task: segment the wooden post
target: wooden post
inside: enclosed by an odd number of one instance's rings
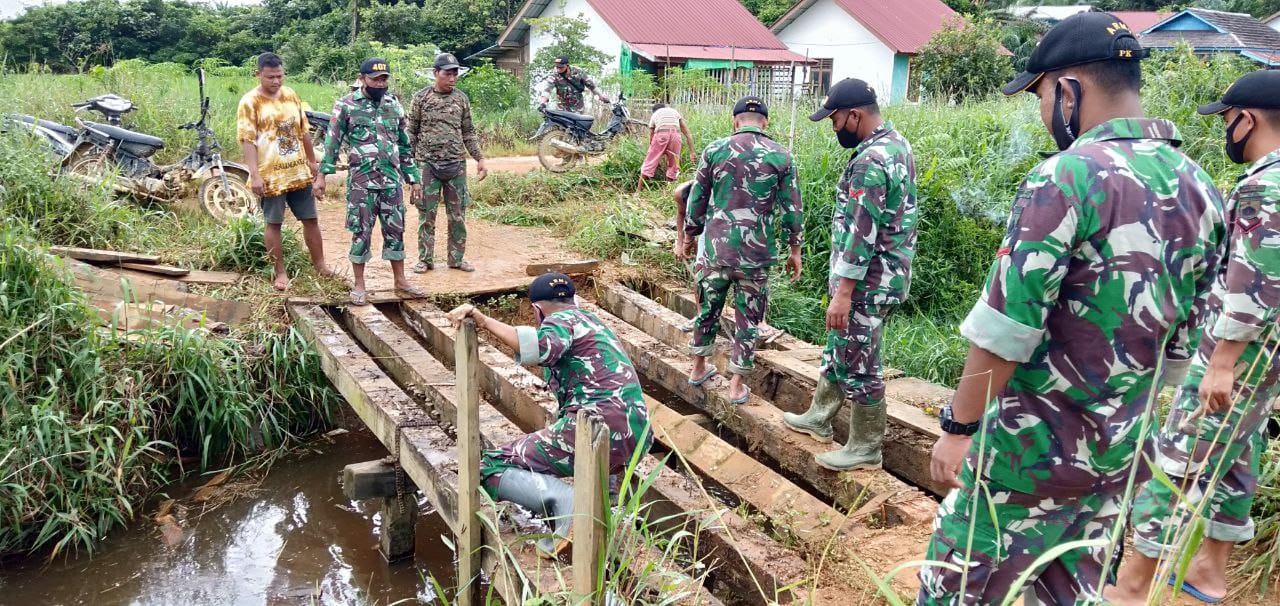
[[[480,509],[479,488],[480,445],[479,420],[478,342],[474,320],[466,318],[458,331],[455,346],[456,387],[458,398],[457,423],[458,458],[458,528],[457,545],[459,562],[457,580],[459,588],[457,603],[461,606],[471,606],[478,586],[481,558],[482,529],[477,515]]]
[[[585,410],[578,410],[576,421],[574,480],[574,506],[572,560],[574,592],[580,596],[589,597],[588,604],[600,604],[600,564],[608,533],[605,516],[609,457],[609,434],[606,426]]]

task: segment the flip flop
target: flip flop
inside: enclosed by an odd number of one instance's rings
[[[690,333],[694,330],[695,326],[695,321],[690,319],[687,323],[683,324],[679,327],[680,332],[685,333]]]
[[[352,305],[359,306],[367,305],[367,296],[365,290],[352,290],[350,293],[350,301]]]
[[[700,377],[696,379],[688,379],[687,383],[693,386],[701,386],[710,379],[715,376],[717,372],[715,368],[708,368],[706,372]]]
[[[751,391],[749,387],[745,387],[746,391],[743,395],[738,398],[730,400],[730,404],[737,405],[742,405],[746,403],[749,399],[751,395]]]
[[[404,287],[396,287],[396,290],[406,293],[414,297],[421,298],[426,298],[429,294],[421,288],[414,285],[409,285]]]
[[[1199,601],[1210,604],[1214,604],[1222,602],[1225,597],[1216,597],[1210,596],[1202,592],[1188,582],[1184,580],[1181,587],[1181,590]],[[1172,587],[1176,586],[1176,574],[1168,578],[1168,585]]]
[[[413,272],[419,274],[426,273],[434,269],[434,264],[430,262],[423,261],[416,264],[412,269]]]

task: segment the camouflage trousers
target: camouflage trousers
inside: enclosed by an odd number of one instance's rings
[[[434,263],[435,228],[437,213],[437,208],[442,197],[445,205],[448,227],[448,264],[458,266],[463,260],[467,235],[465,220],[465,210],[470,202],[465,174],[446,180],[434,177],[426,180],[423,185],[423,199],[415,204],[419,212],[418,243],[420,261]]]
[[[401,187],[382,189],[367,189],[359,187],[348,188],[348,198],[346,227],[353,235],[349,258],[353,264],[366,264],[371,257],[371,245],[375,220],[381,221],[383,239],[382,258],[389,261],[402,261],[404,257],[404,217],[405,211]]]
[[[539,431],[526,435],[496,449],[483,451],[480,471],[482,484],[492,497],[502,474],[506,469],[523,469],[559,477],[572,477],[574,472],[574,456],[576,429],[576,411],[564,411],[551,425]],[[595,408],[610,431],[610,451],[609,456],[610,474],[617,473],[628,465],[637,449],[644,456],[652,445],[652,433],[648,426],[648,414],[644,406],[604,406]]]
[[[989,496],[981,490],[974,490],[972,476],[967,467],[962,482],[969,488],[953,490],[939,507],[925,559],[947,562],[968,570],[962,586],[962,574],[945,568],[925,566],[920,571],[921,588],[917,598],[917,606],[934,605],[999,604],[1012,590],[1021,574],[1032,568],[1037,559],[1054,546],[1076,540],[1106,538],[1119,519],[1122,495],[1088,494],[1079,498],[1055,499],[1014,492],[988,482]],[[1112,578],[1113,569],[1103,576],[1104,547],[1074,549],[1031,571],[1024,591],[1032,591],[1039,602],[1045,604],[1077,604],[1101,600],[1101,583]],[[971,521],[973,525],[972,548],[967,549]]]
[[[1250,514],[1256,489],[1261,456],[1267,447],[1266,423],[1274,398],[1280,394],[1280,384],[1275,380],[1273,367],[1268,369],[1260,383],[1253,385],[1237,383],[1235,391],[1239,392],[1237,408],[1228,414],[1210,413],[1186,424],[1187,417],[1199,406],[1198,385],[1190,384],[1180,387],[1157,443],[1156,463],[1182,494],[1182,498],[1167,486],[1155,479],[1148,481],[1136,498],[1131,518],[1135,548],[1148,557],[1159,558],[1163,551],[1179,552],[1179,528],[1186,526],[1197,515],[1205,520],[1204,537],[1226,542],[1243,542],[1254,538],[1254,524]]]
[[[734,288],[735,329],[732,338],[732,350],[728,366],[729,371],[736,374],[749,374],[754,366],[754,350],[758,332],[757,325],[764,321],[768,303],[768,276],[766,268],[734,268],[702,267],[698,284],[700,308],[694,323],[690,351],[694,355],[708,357],[715,353],[715,339],[718,332],[720,318],[730,288]]]
[[[826,379],[841,386],[846,398],[864,405],[873,406],[883,405],[885,388],[880,352],[883,322],[891,310],[890,306],[856,303],[850,307],[848,323],[844,331],[829,330],[819,370]]]

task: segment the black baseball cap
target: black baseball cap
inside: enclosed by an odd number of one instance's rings
[[[554,63],[557,65],[567,65],[569,62],[568,56],[563,55],[556,57]]]
[[[566,274],[551,272],[536,277],[532,282],[529,288],[529,300],[534,303],[547,300],[572,298],[576,293],[576,289],[572,281]]]
[[[1044,73],[1086,64],[1110,60],[1140,60],[1148,54],[1124,21],[1106,12],[1084,12],[1066,18],[1049,30],[1035,48],[1024,71],[1003,87],[1002,92],[1006,95],[1015,95],[1029,89],[1037,83]]]
[[[457,69],[461,67],[460,64],[454,55],[450,53],[440,53],[435,59],[433,68],[441,70]]]
[[[1198,107],[1199,115],[1213,115],[1220,114],[1232,108],[1280,109],[1280,70],[1261,70],[1249,73],[1241,77],[1230,86],[1220,100]]]
[[[375,77],[390,74],[389,67],[387,60],[383,58],[373,57],[365,60],[361,65],[360,72],[362,75]]]
[[[820,121],[825,119],[837,110],[855,108],[877,103],[877,97],[875,91],[863,80],[852,78],[846,78],[837,83],[830,88],[821,108],[810,116],[810,121]]]
[[[768,109],[766,104],[759,96],[753,95],[747,95],[738,100],[734,106],[732,115],[736,116],[742,113],[749,112],[758,113],[768,118]]]

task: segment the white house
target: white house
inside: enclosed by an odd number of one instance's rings
[[[1280,32],[1280,11],[1264,19],[1264,21],[1267,25],[1276,30]]]
[[[824,95],[832,82],[851,77],[863,79],[877,90],[883,102],[898,102],[906,99],[911,71],[911,59],[948,20],[958,18],[956,13],[939,0],[800,0],[770,28],[788,48],[813,60],[809,94]]]

